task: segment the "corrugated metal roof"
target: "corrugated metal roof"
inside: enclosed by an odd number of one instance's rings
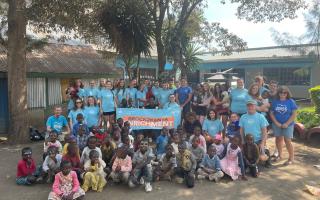
[[[314,45],[295,45],[291,46],[285,46],[267,47],[247,49],[243,51],[239,52],[233,52],[229,55],[223,55],[223,52],[219,52],[215,54],[209,53],[204,53],[198,57],[203,60],[203,63],[213,62],[217,62],[235,60],[251,60],[270,59],[296,57],[308,57],[308,54],[316,51],[316,46]],[[297,50],[292,50],[295,49]]]
[[[121,70],[118,69],[107,63],[92,47],[88,46],[76,46],[61,44],[49,44],[40,49],[37,49],[27,53],[27,71],[30,73],[47,73],[64,74],[68,73],[73,74],[101,74],[116,75],[121,74]],[[0,71],[5,72],[7,71],[7,61],[6,50],[2,47],[0,47]]]

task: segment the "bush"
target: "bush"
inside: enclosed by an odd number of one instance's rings
[[[320,85],[317,86],[309,89],[309,91],[311,99],[315,106],[315,109],[316,113],[320,114]]]
[[[305,126],[305,128],[309,129],[320,125],[320,115],[316,113],[315,112],[314,110],[310,109],[301,109],[303,110],[298,110],[297,117],[297,121],[301,123]]]

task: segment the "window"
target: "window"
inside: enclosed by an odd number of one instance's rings
[[[268,81],[273,80],[274,80],[278,81],[280,85],[300,85],[309,86],[310,84],[310,68],[264,68],[263,71],[264,76],[265,76]]]

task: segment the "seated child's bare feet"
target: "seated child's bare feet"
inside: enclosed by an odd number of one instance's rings
[[[247,177],[245,176],[240,176],[240,179],[243,181],[248,181]]]

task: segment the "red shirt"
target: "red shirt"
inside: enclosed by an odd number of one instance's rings
[[[28,166],[27,161],[23,160],[20,160],[18,163],[17,168],[17,172],[16,176],[19,177],[25,177],[29,175],[31,175],[36,171],[36,167],[35,163],[33,159],[31,159],[31,164],[29,165]]]
[[[62,159],[63,160],[71,162],[72,166],[72,169],[75,170],[80,169],[80,158],[78,156],[74,156],[72,157],[67,154],[68,155],[64,155]]]

